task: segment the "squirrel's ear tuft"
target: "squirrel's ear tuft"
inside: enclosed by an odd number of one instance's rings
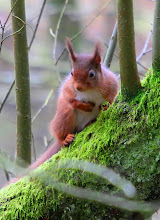
[[[92,62],[96,64],[97,65],[99,65],[101,62],[102,51],[102,47],[100,43],[98,41],[95,46],[95,50],[92,58]]]
[[[76,56],[73,50],[72,44],[70,39],[68,38],[66,38],[66,47],[68,51],[73,62],[77,61],[76,60]]]

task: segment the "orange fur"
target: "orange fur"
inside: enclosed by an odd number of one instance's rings
[[[56,137],[59,143],[65,145],[66,141],[67,134],[74,134],[79,131],[83,129],[89,122],[94,120],[97,117],[98,113],[95,109],[101,105],[105,100],[112,104],[118,92],[118,83],[115,75],[101,64],[101,47],[99,43],[96,44],[94,52],[92,55],[80,54],[75,54],[72,47],[71,41],[67,38],[66,44],[72,63],[73,70],[72,75],[74,76],[69,75],[66,79],[61,88],[56,113],[50,125],[51,134]],[[90,74],[95,75],[90,78]],[[95,95],[98,98],[94,98]],[[89,117],[91,119],[88,121]],[[84,125],[79,125],[82,123]],[[83,123],[81,120],[82,117]],[[69,140],[66,142],[69,143]]]

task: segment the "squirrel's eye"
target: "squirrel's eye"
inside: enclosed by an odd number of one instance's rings
[[[94,78],[95,76],[95,72],[92,70],[89,71],[89,76],[90,78]]]

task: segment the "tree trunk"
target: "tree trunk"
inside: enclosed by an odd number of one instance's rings
[[[159,40],[160,32],[160,2],[159,0],[155,0],[155,8],[154,15],[153,32],[153,42],[152,59],[152,65],[154,70],[159,71],[160,71],[160,38]]]
[[[15,70],[15,76],[16,100],[17,122],[17,158],[22,160],[30,164],[31,160],[31,124],[30,101],[30,96],[29,73],[29,65],[28,58],[27,43],[26,28],[25,7],[24,0],[19,1],[13,0],[11,2],[11,4],[13,9],[12,16],[12,20],[14,43],[14,48]]]
[[[132,0],[117,0],[117,7],[118,27],[118,32],[119,52],[120,69],[121,81],[121,88],[122,96],[127,99],[128,99],[136,95],[139,88],[141,87],[137,69],[136,59],[135,50],[134,31],[133,10],[133,5]]]

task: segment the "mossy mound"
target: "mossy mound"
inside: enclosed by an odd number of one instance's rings
[[[52,186],[51,176],[56,180],[76,186],[104,192],[112,190],[113,194],[117,192],[121,193],[121,190],[117,189],[105,180],[93,174],[75,169],[55,169],[57,160],[70,158],[78,160],[86,160],[106,166],[111,168],[122,175],[133,183],[137,190],[137,200],[153,201],[159,198],[160,192],[160,111],[160,73],[152,73],[150,72],[143,83],[143,88],[139,93],[131,102],[124,102],[120,94],[114,104],[106,111],[102,112],[96,122],[77,135],[74,143],[68,148],[63,149],[51,159],[39,167],[34,173],[40,175],[43,171],[48,177],[48,181],[49,185],[44,184],[43,179],[25,177],[17,183],[6,188],[0,191],[0,219],[6,220],[11,219],[40,219],[44,217],[47,219],[92,219],[105,219],[109,220],[120,219],[129,219],[131,213],[127,211],[122,211],[117,208],[112,207],[96,202],[79,199],[56,190]]]

